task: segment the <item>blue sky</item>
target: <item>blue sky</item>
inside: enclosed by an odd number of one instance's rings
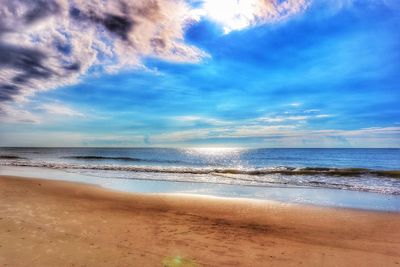
[[[239,29],[230,28],[229,21],[219,21],[210,16],[202,16],[183,27],[182,40],[186,46],[193,47],[202,53],[201,60],[177,60],[150,53],[140,55],[137,66],[119,68],[115,71],[106,71],[103,64],[94,64],[74,82],[67,86],[57,85],[42,91],[38,90],[21,100],[12,100],[3,105],[8,114],[3,117],[0,127],[1,146],[230,146],[269,147],[400,147],[400,36],[398,32],[400,25],[400,7],[394,2],[377,0],[373,1],[325,1],[310,2],[300,11],[276,20],[244,23]],[[192,7],[202,6],[203,2],[190,3]]]

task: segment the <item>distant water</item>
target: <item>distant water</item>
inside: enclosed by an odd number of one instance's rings
[[[400,195],[400,149],[256,149],[210,148],[177,149],[169,148],[0,148],[0,166],[35,167],[57,169],[80,174],[104,178],[116,178],[150,180],[174,181],[242,185],[248,185],[260,187],[270,187],[277,186],[343,189],[347,190],[373,192],[385,194]]]

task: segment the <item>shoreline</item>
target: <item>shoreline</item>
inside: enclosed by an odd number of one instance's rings
[[[213,202],[214,201],[220,201],[226,203],[252,205],[261,205],[263,206],[268,205],[284,207],[295,207],[305,209],[318,209],[335,211],[336,210],[342,210],[371,213],[394,214],[400,214],[400,210],[384,210],[350,207],[342,207],[328,206],[316,204],[311,204],[291,202],[273,200],[247,197],[218,196],[218,195],[197,194],[174,192],[145,192],[147,193],[140,192],[122,191],[119,189],[115,189],[107,187],[94,183],[82,181],[76,181],[52,179],[37,177],[31,177],[20,175],[4,175],[0,174],[0,180],[4,178],[8,179],[9,178],[19,180],[30,180],[47,183],[48,182],[53,183],[68,184],[102,190],[111,194],[116,194],[125,195],[128,197],[140,197],[150,198],[155,197],[176,199],[197,200],[201,200]],[[171,181],[131,179],[136,181],[151,182],[186,183],[188,182]],[[297,187],[267,187],[265,188],[280,189],[288,189],[290,190]],[[239,185],[245,187],[257,188],[257,186],[247,185]],[[319,188],[305,188],[311,190],[322,190]],[[193,182],[193,184],[207,184],[202,182]],[[226,184],[217,184],[213,183],[212,185],[226,186]]]
[[[228,198],[267,200],[304,205],[339,208],[349,208],[367,210],[374,210],[400,212],[400,196],[380,193],[358,191],[316,187],[268,186],[240,185],[217,183],[187,182],[167,180],[146,179],[102,177],[93,175],[42,168],[20,167],[5,167],[0,169],[0,176],[14,176],[63,181],[77,182],[95,185],[120,192],[127,192],[135,194],[149,193],[172,194],[180,194],[201,195]]]
[[[350,266],[356,264],[367,266],[400,266],[400,234],[396,229],[400,223],[400,213],[318,207],[259,200],[215,198],[198,196],[157,194],[136,194],[112,191],[93,185],[51,180],[0,176],[0,230],[0,262],[12,266],[117,266],[171,266],[178,261],[184,264],[174,266],[258,266],[262,265],[279,266]]]

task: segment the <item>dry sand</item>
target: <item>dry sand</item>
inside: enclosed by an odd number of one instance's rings
[[[115,192],[93,186],[66,182],[10,177],[0,177],[0,266],[147,266],[400,266],[400,213],[373,212],[282,204],[272,202],[185,196],[149,195],[139,195]]]

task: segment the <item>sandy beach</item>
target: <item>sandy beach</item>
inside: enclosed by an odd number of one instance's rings
[[[283,204],[274,202],[178,195],[144,195],[115,192],[94,186],[67,182],[1,176],[0,181],[0,266],[227,266],[400,266],[400,213],[376,212]]]

